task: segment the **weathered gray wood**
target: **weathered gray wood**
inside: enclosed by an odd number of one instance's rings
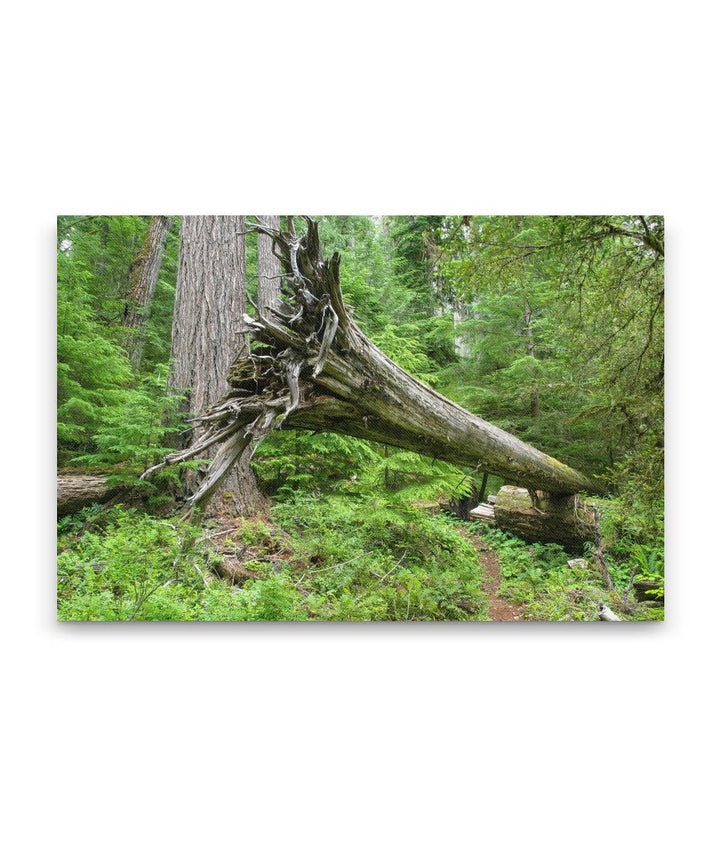
[[[282,271],[280,258],[273,249],[273,235],[259,232],[257,238],[258,308],[261,314],[266,314],[269,309],[279,301],[280,297]],[[276,215],[266,215],[261,217],[260,221],[273,231],[278,231],[280,227],[280,218]]]
[[[605,621],[622,621],[623,619],[616,615],[610,608],[603,604],[599,605],[599,619]]]
[[[469,513],[470,518],[482,520],[486,522],[494,524],[495,520],[494,507],[487,503],[483,503],[472,509]]]
[[[351,312],[343,301],[339,280],[340,258],[337,253],[327,262],[322,257],[316,223],[307,219],[307,233],[297,235],[292,218],[288,218],[288,229],[285,233],[262,224],[254,228],[271,237],[283,261],[284,278],[280,302],[255,318],[245,315],[246,328],[262,346],[251,355],[241,353],[229,372],[231,393],[206,410],[193,447],[167,459],[167,463],[192,456],[208,438],[227,438],[231,433],[253,434],[247,441],[256,444],[273,429],[283,426],[336,432],[373,440],[504,477],[514,483],[564,495],[595,489],[592,480],[473,414],[416,380],[394,363],[364,335],[351,318]],[[215,471],[226,466],[226,460],[218,457],[191,501],[202,504],[219,482]]]
[[[57,513],[58,517],[73,513],[90,504],[105,502],[118,492],[118,487],[109,487],[105,476],[58,472],[57,477]]]

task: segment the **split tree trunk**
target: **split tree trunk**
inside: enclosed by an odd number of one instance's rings
[[[232,392],[218,401],[200,418],[194,446],[166,458],[168,464],[202,454],[214,443],[223,442],[206,477],[190,499],[190,505],[206,503],[240,454],[250,445],[256,445],[275,428],[286,427],[331,431],[376,441],[501,476],[513,483],[565,496],[596,487],[590,479],[469,412],[410,376],[376,347],[352,321],[350,309],[344,304],[339,281],[340,258],[337,252],[328,262],[322,258],[317,223],[307,219],[307,233],[297,236],[292,218],[288,218],[288,232],[275,231],[264,225],[254,226],[259,232],[272,236],[283,263],[282,301],[255,319],[245,315],[246,330],[253,332],[260,346],[250,355],[241,352],[228,374]]]
[[[124,326],[130,330],[127,346],[128,357],[136,368],[141,363],[144,340],[144,332],[148,309],[154,295],[158,280],[166,239],[172,220],[165,216],[152,216],[147,234],[141,250],[131,264],[130,279],[124,322]]]
[[[172,363],[170,389],[188,393],[187,406],[190,416],[198,416],[229,392],[227,377],[233,356],[246,357],[248,350],[240,326],[246,305],[244,218],[239,216],[190,216],[182,218],[178,275],[172,334]],[[249,464],[249,454],[235,458],[239,462],[227,476],[222,494],[215,499],[212,512],[222,511],[235,515],[251,513],[263,502]],[[186,490],[195,492],[204,479],[204,472],[191,471],[184,475]],[[196,426],[189,441],[192,446],[201,434],[201,429]],[[204,449],[203,457],[212,457],[216,449],[211,445]]]
[[[279,301],[281,288],[281,262],[279,256],[273,251],[273,240],[271,235],[259,232],[257,237],[258,301],[258,308],[261,314],[266,314],[269,309]],[[259,219],[271,230],[276,231],[280,229],[280,218],[276,215],[265,215]]]

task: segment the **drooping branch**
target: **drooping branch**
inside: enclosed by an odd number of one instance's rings
[[[596,487],[590,479],[469,412],[410,376],[376,347],[354,323],[340,288],[340,255],[323,260],[317,222],[305,217],[306,231],[298,235],[293,218],[288,217],[286,231],[260,223],[250,226],[273,240],[273,252],[280,258],[283,269],[280,299],[257,313],[259,317],[244,316],[245,332],[252,332],[255,346],[250,355],[235,359],[228,376],[231,392],[197,419],[207,429],[193,448],[168,456],[163,464],[188,459],[214,443],[223,442],[199,490],[189,499],[190,505],[203,505],[248,443],[259,444],[271,431],[281,427],[329,431],[376,441],[501,476],[515,484],[564,495]]]

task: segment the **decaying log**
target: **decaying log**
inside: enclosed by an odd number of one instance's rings
[[[90,504],[105,502],[118,492],[118,488],[108,486],[107,480],[104,476],[72,473],[57,473],[57,511],[58,517],[73,513]]]
[[[582,552],[586,541],[593,542],[595,534],[592,514],[577,496],[565,497],[527,490],[516,486],[506,485],[493,498],[494,502],[482,504],[470,511],[470,518],[480,520],[531,542],[557,543],[574,552]],[[584,562],[587,560],[579,559],[570,562]]]
[[[292,217],[287,217],[287,232],[257,223],[253,228],[273,239],[273,252],[282,260],[283,272],[280,299],[255,317],[244,316],[245,332],[253,333],[256,346],[250,355],[235,360],[228,379],[233,390],[196,420],[204,429],[191,448],[169,455],[160,466],[194,457],[216,443],[221,444],[202,484],[188,502],[202,507],[242,451],[250,444],[255,447],[273,430],[282,427],[329,431],[372,440],[507,478],[517,484],[565,496],[596,487],[587,477],[467,411],[410,376],[377,348],[352,321],[350,308],[345,305],[340,286],[340,255],[323,260],[316,222],[306,218],[307,232],[298,235]]]
[[[495,525],[530,542],[557,543],[574,552],[583,552],[585,542],[594,542],[595,533],[592,513],[577,496],[559,496],[507,485],[498,492],[493,508]]]

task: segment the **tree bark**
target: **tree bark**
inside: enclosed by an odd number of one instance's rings
[[[337,253],[327,262],[322,257],[316,222],[307,219],[307,233],[297,236],[292,218],[288,218],[288,232],[274,231],[261,224],[254,228],[272,236],[283,260],[285,294],[288,298],[255,319],[245,315],[246,330],[253,332],[260,345],[251,355],[241,354],[232,365],[229,376],[231,392],[208,409],[198,422],[205,429],[197,434],[194,446],[166,458],[166,464],[196,456],[216,442],[223,442],[206,477],[190,499],[190,505],[205,503],[244,448],[257,444],[275,428],[286,427],[331,431],[377,441],[501,476],[513,483],[565,495],[596,488],[592,480],[469,412],[410,376],[377,348],[353,322],[342,298],[339,279],[340,258]]]
[[[526,298],[524,312],[524,328],[527,341],[527,355],[533,358],[535,357],[535,345],[532,327],[532,310]],[[533,387],[530,396],[530,414],[532,418],[536,418],[540,415],[539,396],[537,388]]]
[[[273,250],[273,237],[259,231],[258,236],[258,259],[257,263],[258,273],[258,308],[261,314],[266,314],[270,307],[276,305],[280,298],[281,284],[281,262],[279,257]],[[276,232],[280,227],[280,218],[276,215],[266,215],[259,219],[270,229]]]
[[[237,216],[183,216],[180,237],[180,251],[172,336],[172,361],[170,389],[187,393],[187,408],[191,417],[201,414],[212,404],[225,396],[229,390],[227,377],[232,356],[247,357],[248,349],[240,328],[246,304],[245,285],[245,251],[244,218]],[[242,515],[253,513],[263,502],[249,465],[249,451],[227,475],[223,492],[215,499],[211,511]],[[194,492],[203,480],[204,472],[185,473],[185,488]],[[191,446],[197,441],[202,432],[197,426],[190,437]],[[213,457],[215,450],[212,444],[203,450],[203,457]]]
[[[90,504],[106,502],[119,490],[115,487],[109,487],[105,476],[98,476],[74,473],[59,473],[57,475],[57,513],[58,517],[73,513]]]
[[[158,280],[166,239],[172,220],[166,216],[152,216],[146,237],[140,251],[131,264],[130,279],[124,318],[124,326],[130,330],[127,346],[128,355],[134,366],[138,367],[141,361],[144,342],[144,332],[148,309],[154,295]]]

